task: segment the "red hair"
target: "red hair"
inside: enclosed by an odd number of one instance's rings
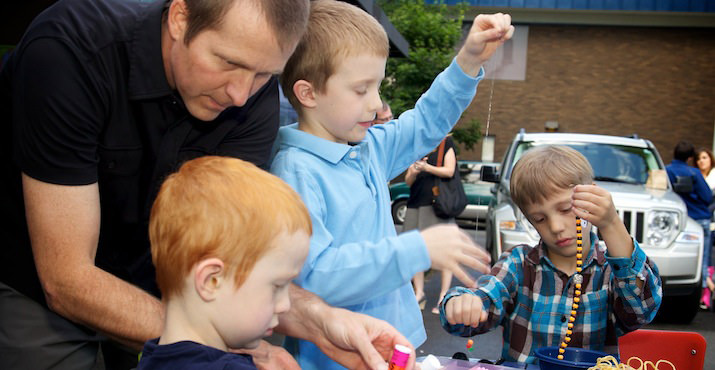
[[[149,228],[152,256],[156,271],[157,283],[165,299],[181,291],[186,277],[196,263],[207,258],[215,257],[221,259],[235,274],[235,286],[240,286],[252,269],[258,259],[272,247],[275,237],[283,232],[293,233],[299,231],[311,232],[311,221],[307,210],[297,193],[277,177],[247,162],[235,158],[206,156],[186,162],[164,182],[152,207]]]

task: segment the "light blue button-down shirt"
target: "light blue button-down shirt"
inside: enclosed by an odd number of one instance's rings
[[[397,120],[371,127],[363,141],[354,146],[329,141],[298,130],[295,124],[280,129],[277,141],[279,150],[272,163],[271,172],[281,177],[300,194],[310,213],[313,229],[309,254],[302,270],[295,282],[302,287],[317,294],[330,304],[384,320],[395,326],[416,348],[426,340],[422,317],[410,281],[414,274],[430,267],[430,260],[424,241],[417,230],[396,235],[391,213],[388,181],[403,172],[408,166],[434,149],[452,128],[474,97],[477,85],[483,76],[483,69],[476,78],[466,75],[454,61],[437,77],[430,88],[418,101],[414,109],[404,112]],[[342,368],[324,355],[310,342],[288,338],[285,346],[294,354],[303,369]]]

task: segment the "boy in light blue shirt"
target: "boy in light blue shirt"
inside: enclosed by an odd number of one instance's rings
[[[474,282],[463,269],[463,265],[486,272],[489,257],[454,225],[441,225],[425,230],[396,234],[390,210],[390,199],[387,182],[434,148],[445,137],[474,97],[476,86],[483,76],[482,65],[513,32],[508,14],[482,15],[476,18],[465,44],[451,65],[437,77],[431,88],[421,97],[414,109],[383,125],[372,126],[376,113],[382,106],[379,92],[389,48],[387,36],[381,26],[368,14],[356,7],[339,1],[319,0],[313,2],[308,30],[282,73],[283,90],[299,116],[298,124],[281,128],[278,139],[279,150],[270,169],[299,193],[309,209],[313,226],[309,255],[295,283],[319,295],[329,303],[385,320],[394,326],[417,348],[426,338],[421,315],[410,282],[413,275],[430,267],[452,270],[459,279],[471,286]],[[304,369],[340,368],[310,343],[288,338],[286,345]]]

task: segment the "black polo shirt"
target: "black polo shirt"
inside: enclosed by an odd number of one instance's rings
[[[162,180],[184,161],[204,155],[221,155],[237,157],[266,167],[277,131],[279,110],[277,82],[275,77],[242,107],[229,108],[212,122],[204,122],[190,116],[179,95],[168,84],[163,67],[160,40],[164,0],[61,0],[36,18],[0,73],[0,124],[5,134],[1,140],[0,195],[4,219],[0,227],[0,281],[44,304],[44,299],[32,257],[25,219],[20,172],[44,182],[66,185],[83,185],[98,182],[101,206],[101,226],[96,264],[103,269],[158,296],[148,241],[148,221],[150,208]]]

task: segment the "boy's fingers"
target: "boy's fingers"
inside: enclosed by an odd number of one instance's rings
[[[512,38],[513,34],[514,34],[515,30],[514,26],[509,26],[509,28],[506,35],[504,36],[502,40],[505,41],[506,41]]]
[[[464,324],[469,326],[474,327],[478,326],[478,319],[480,315],[480,310],[477,304],[474,299],[469,299],[464,303],[466,303],[464,307],[466,319]]]
[[[445,313],[447,320],[450,325],[456,325],[457,323],[456,319],[456,315],[454,307],[457,303],[459,297],[454,297],[447,302],[445,306]]]

